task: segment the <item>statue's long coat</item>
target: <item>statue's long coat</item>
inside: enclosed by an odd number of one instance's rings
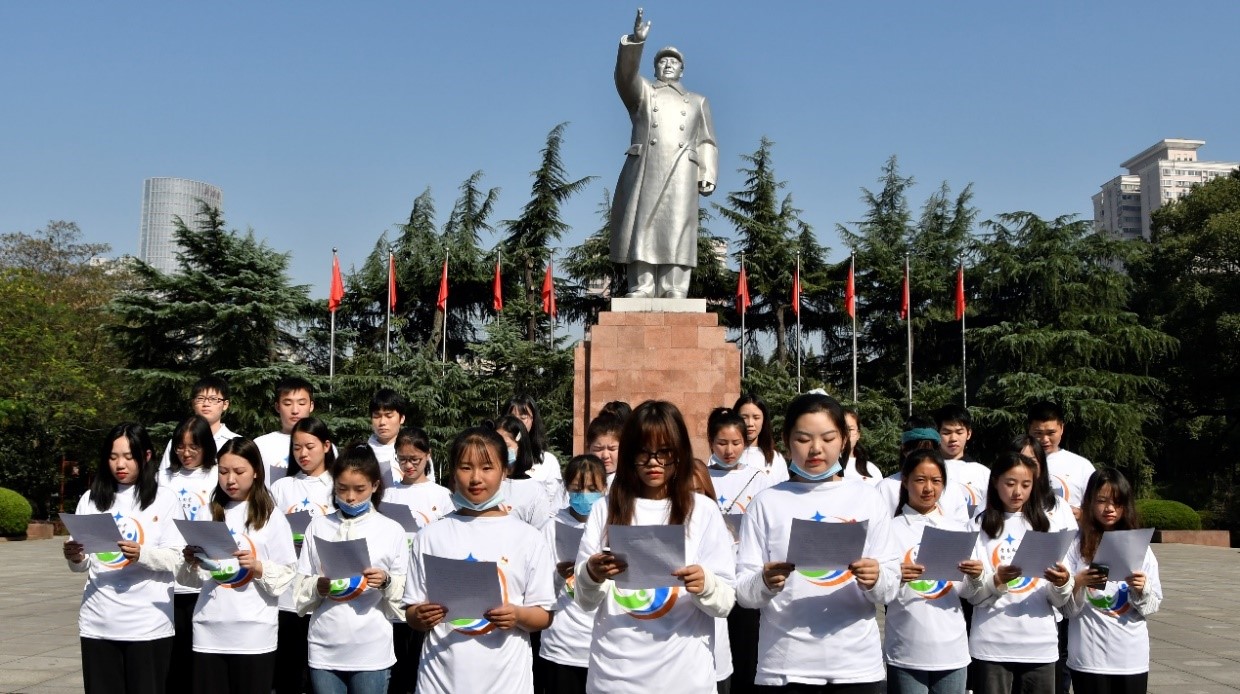
[[[714,184],[717,180],[718,158],[709,106],[704,96],[686,91],[680,84],[646,80],[639,73],[643,42],[629,42],[627,36],[621,39],[615,72],[617,90],[631,117],[632,127],[630,145],[615,191],[610,220],[611,237],[610,256],[612,261],[622,263],[641,261],[658,265],[669,264],[697,267],[698,183],[704,181]]]

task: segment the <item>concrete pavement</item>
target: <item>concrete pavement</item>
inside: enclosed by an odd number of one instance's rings
[[[1155,545],[1165,595],[1160,611],[1151,617],[1151,669],[1149,691],[1159,694],[1211,694],[1240,691],[1240,577],[1240,550],[1178,545]],[[57,694],[83,691],[76,620],[84,577],[65,568],[58,539],[50,541],[0,542],[0,560],[7,569],[0,571],[0,692],[23,692]]]

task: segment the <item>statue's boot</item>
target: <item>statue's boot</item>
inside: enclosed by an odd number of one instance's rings
[[[687,298],[690,281],[691,268],[678,265],[658,265],[659,298]]]
[[[626,268],[629,292],[625,294],[627,298],[651,298],[655,296],[656,286],[655,280],[656,266],[642,261],[634,261],[627,264]]]

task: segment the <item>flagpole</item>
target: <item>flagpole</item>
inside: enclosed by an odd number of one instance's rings
[[[913,344],[911,322],[911,279],[909,269],[909,257],[906,252],[905,263],[905,279],[904,290],[906,293],[908,307],[905,319],[907,331],[907,377],[908,399],[908,413],[911,418],[913,412],[913,378],[912,374]]]
[[[441,374],[446,376],[446,349],[448,325],[448,313],[447,298],[446,295],[443,310],[442,335],[442,363]],[[445,250],[445,273],[448,261],[448,252]]]
[[[853,373],[853,402],[856,403],[858,399],[858,365],[857,342],[857,331],[855,289],[855,251],[851,254],[849,279],[853,282],[853,291],[852,304],[850,308],[850,312],[852,321],[852,351]]]
[[[744,379],[746,370],[745,363],[745,339],[746,335],[745,320],[746,308],[742,300],[741,311],[741,333],[740,337],[741,355],[741,378]],[[740,258],[741,270],[743,275],[745,267],[744,253],[742,252]],[[749,290],[746,285],[746,292]]]
[[[329,367],[329,390],[333,388],[334,380],[335,341],[336,322],[335,319],[335,309],[331,310],[330,325]],[[338,248],[333,246],[333,274],[336,266]]]
[[[962,405],[967,408],[967,352],[965,306],[962,300],[960,304],[961,322],[962,352]],[[963,256],[960,261],[958,282],[961,289],[963,289]]]
[[[802,337],[801,333],[800,298],[800,281],[799,277],[800,263],[800,252],[798,251],[796,257],[796,269],[797,291],[796,301],[797,305],[795,313],[796,313],[797,365],[797,393],[802,392]]]
[[[392,287],[393,282],[394,258],[393,249],[389,245],[389,261],[388,296],[386,318],[385,341],[385,369],[390,365],[390,334],[392,303],[393,296]]]

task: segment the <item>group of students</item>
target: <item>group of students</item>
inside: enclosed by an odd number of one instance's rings
[[[1075,692],[1144,691],[1150,651],[1145,621],[1162,600],[1157,562],[1147,548],[1143,568],[1130,576],[1102,576],[1090,566],[1104,532],[1138,527],[1131,488],[1122,475],[1061,450],[1063,414],[1044,402],[1032,408],[1026,432],[989,467],[965,460],[964,447],[973,429],[966,409],[948,405],[933,422],[912,421],[901,438],[901,469],[887,478],[866,458],[858,416],[822,392],[799,395],[787,406],[782,435],[786,460],[775,448],[770,413],[760,398],[749,395],[709,416],[709,462],[694,459],[691,437],[678,409],[671,402],[608,403],[587,428],[586,451],[561,468],[547,448],[536,403],[514,397],[497,420],[460,432],[449,445],[440,487],[426,434],[405,424],[406,403],[390,389],[377,392],[371,403],[373,437],[366,443],[339,444],[313,412],[313,390],[296,378],[277,385],[275,403],[282,429],[251,442],[228,431],[219,420],[228,406],[227,383],[205,378],[191,393],[194,416],[177,426],[161,467],[141,425],[119,424],[104,443],[98,474],[76,512],[112,514],[123,536],[117,552],[89,555],[72,539],[63,546],[70,569],[88,573],[79,620],[87,692],[484,692],[880,692],[1008,692],[1055,692],[1062,639]],[[610,551],[609,528],[627,525],[679,525],[685,530],[684,564],[656,586],[627,586],[624,557]],[[501,602],[482,615],[453,615],[429,596],[428,557],[496,563]],[[787,561],[793,521],[867,523],[863,555],[838,572],[800,569]],[[973,555],[959,563],[959,580],[922,580],[916,549],[926,527],[979,531]],[[172,520],[223,520],[238,541],[234,559],[215,563],[184,543]],[[1050,567],[1011,567],[1010,562],[1026,532],[1060,530],[1079,533],[1064,560]],[[323,576],[323,542],[366,538],[369,568],[352,577]],[[384,514],[397,504],[407,507],[417,526],[409,529]],[[313,517],[299,534],[285,517],[302,510]],[[884,635],[878,627],[878,609],[886,609]],[[570,537],[577,552],[556,551]]]

